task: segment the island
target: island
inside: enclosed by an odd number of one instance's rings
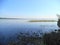
[[[29,22],[57,22],[57,20],[29,20]]]

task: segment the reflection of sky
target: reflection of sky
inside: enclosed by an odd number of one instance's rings
[[[0,32],[4,33],[4,35],[7,34],[7,35],[18,32],[23,31],[37,31],[35,32],[40,31],[45,31],[45,32],[49,31],[53,31],[53,30],[58,28],[57,23],[58,22],[35,22],[37,23],[33,22],[20,22],[20,20],[16,21],[18,20],[0,20]]]
[[[42,17],[43,18],[45,18],[52,19],[52,18],[56,19],[56,14],[58,13],[59,15],[60,9],[60,1],[58,0],[2,0],[4,1],[0,0],[0,13],[1,15],[0,16],[3,17],[18,17],[31,18],[38,18],[38,19]],[[1,10],[1,8],[2,8],[2,9]]]

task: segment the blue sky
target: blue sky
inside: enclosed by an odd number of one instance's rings
[[[42,18],[40,17],[45,18],[45,17],[48,18],[56,18],[56,14],[60,14],[60,0],[2,0],[4,1],[0,0],[0,17],[20,17],[33,18]]]

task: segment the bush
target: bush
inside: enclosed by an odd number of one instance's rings
[[[43,36],[43,40],[44,44],[49,45],[60,45],[60,29],[57,29],[59,30],[55,30],[54,32],[49,33],[45,33]]]
[[[58,27],[60,27],[60,20],[59,18],[57,23]]]

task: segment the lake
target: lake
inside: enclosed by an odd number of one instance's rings
[[[15,33],[22,32],[29,32],[27,31],[32,32],[30,31],[35,32],[39,32],[37,31],[45,32],[49,32],[54,30],[58,28],[57,23],[58,22],[28,22],[28,20],[9,20],[7,19],[3,20],[5,19],[0,19],[0,34],[7,36],[17,34]]]
[[[8,19],[10,20],[7,19],[3,20],[5,19],[0,19],[0,43],[4,44],[2,45],[7,45],[9,40],[9,37],[13,37],[11,36],[15,37],[13,36],[21,32],[22,32],[26,33],[24,32],[39,32],[40,30],[41,33],[44,32],[42,33],[49,32],[53,31],[58,28],[57,23],[58,22],[28,22],[28,20],[12,20]],[[3,37],[3,38],[2,39],[2,37]],[[5,38],[4,39],[4,37],[5,37]]]

